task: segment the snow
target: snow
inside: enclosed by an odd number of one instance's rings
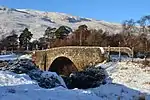
[[[131,88],[134,89],[138,90],[142,92],[150,92],[150,84],[147,83],[150,83],[150,76],[149,78],[150,74],[150,67],[145,67],[141,64],[140,63],[136,63],[129,61],[124,61],[120,62],[118,61],[116,62],[109,62],[105,64],[99,64],[94,67],[96,67],[100,66],[106,70],[108,74],[108,76],[112,79],[112,83],[115,83],[122,84]],[[136,61],[139,59],[135,59]]]
[[[29,76],[28,76],[24,74],[19,74],[21,75],[10,72],[6,71],[0,71],[0,87],[5,86],[14,86],[19,85],[32,84],[36,84],[36,82],[32,81]]]
[[[66,88],[67,88],[65,83],[62,78],[55,73],[56,72],[50,72],[46,71],[40,75],[42,76],[40,77],[49,78],[52,76],[57,78],[55,79],[58,79],[61,85],[62,86]]]
[[[88,18],[85,18],[74,16],[67,14],[55,12],[49,12],[33,10],[25,9],[15,9],[7,8],[5,11],[3,8],[5,7],[0,7],[4,10],[0,10],[0,22],[1,36],[3,35],[6,36],[13,30],[15,30],[18,35],[19,35],[24,28],[29,28],[29,29],[33,34],[33,39],[37,39],[43,35],[47,27],[55,27],[57,28],[62,25],[68,26],[72,28],[73,30],[78,28],[79,24],[80,25],[86,24],[90,29],[102,29],[108,31],[112,33],[116,33],[120,32],[122,28],[120,24],[106,22],[104,21],[100,21]],[[72,21],[69,19],[74,19],[74,22],[70,22]],[[85,19],[87,20],[82,20]]]
[[[141,92],[130,88],[123,85],[117,84],[109,84],[103,85],[99,87],[91,89],[84,90],[78,89],[74,89],[70,90],[66,88],[60,86],[55,88],[47,89],[40,88],[36,83],[36,82],[30,79],[28,75],[22,74],[15,74],[10,72],[4,71],[0,71],[0,100],[41,100],[69,100],[67,99],[76,100],[118,100],[120,97],[120,100],[135,100],[135,98],[139,98],[141,95],[145,97],[147,100],[150,99],[150,95],[149,95],[145,93],[141,93]]]
[[[150,95],[144,94],[146,93],[141,93],[138,91],[127,87],[123,85],[117,84],[105,84],[107,85],[103,85],[97,88],[91,89],[91,91],[92,91],[99,97],[103,99],[101,100],[138,100],[138,99],[141,95],[145,96],[146,100],[150,99]]]
[[[21,55],[21,56],[17,58],[19,59],[32,59],[32,55],[30,54],[24,54],[26,55]]]
[[[12,60],[16,60],[18,58],[17,55],[13,54],[8,54],[6,55],[0,55],[0,61],[5,61]]]
[[[0,85],[1,83],[0,90],[0,100],[34,100],[68,100],[68,97],[71,97],[72,100],[99,100],[99,99],[94,93],[88,92],[84,90],[77,90],[79,89],[70,90],[66,88],[62,87],[58,87],[50,89],[44,89],[39,87],[36,83],[37,82],[32,81],[29,77],[29,76],[22,74],[19,75],[9,72],[0,71]]]
[[[105,51],[103,47],[99,47],[101,51],[102,55],[103,53],[104,55]]]
[[[107,78],[107,82],[108,84],[100,86],[100,87],[92,89],[93,92],[94,90],[94,93],[101,97],[104,97],[103,100],[118,100],[118,96],[120,98],[121,96],[121,100],[134,100],[142,95],[142,96],[146,97],[146,100],[149,100],[150,98],[150,76],[150,67],[143,67],[143,65],[139,63],[134,63],[130,61],[128,61],[129,59],[126,61],[124,58],[124,61],[120,62],[119,61],[115,62],[110,62],[103,64],[99,64],[94,67],[98,67],[100,66],[105,69],[109,77]],[[137,61],[138,59],[139,58],[135,59]]]
[[[125,62],[118,62],[118,67],[117,65],[116,71],[112,72],[110,72],[110,74],[108,70],[109,75],[113,80],[112,82],[115,83],[123,84],[131,88],[138,90],[142,92],[150,92],[150,84],[147,83],[150,83],[150,76],[149,78],[150,74],[150,70],[148,70],[149,67],[142,68],[142,65],[140,64],[128,62],[129,63]]]
[[[107,84],[99,86],[100,87],[83,90],[75,88],[76,89],[67,89],[64,82],[61,77],[59,77],[56,73],[52,72],[48,72],[46,71],[40,75],[46,78],[46,77],[55,76],[60,81],[62,85],[58,85],[57,87],[49,89],[45,89],[38,86],[37,82],[32,80],[31,79],[28,75],[24,74],[17,74],[7,71],[0,71],[0,100],[69,100],[67,99],[76,100],[137,100],[141,97],[143,97],[147,100],[150,100],[150,72],[150,68],[148,67],[144,67],[140,64],[127,61],[122,61],[124,62],[111,62],[103,64],[98,64],[96,67],[100,66],[105,69],[109,77],[107,79]]]

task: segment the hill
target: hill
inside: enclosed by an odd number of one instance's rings
[[[75,29],[80,25],[86,24],[90,29],[101,29],[107,31],[108,31],[111,33],[116,33],[120,31],[121,31],[121,24],[106,22],[102,20],[95,20],[93,19],[80,17],[74,16],[67,14],[55,12],[49,12],[33,10],[25,9],[16,9],[4,7],[0,7],[0,38],[4,36],[4,37],[8,35],[13,30],[15,30],[18,35],[19,35],[24,28],[28,28],[33,34],[33,38],[36,39],[40,37],[44,34],[45,29],[49,26],[50,27],[56,27],[56,28],[62,25],[68,26],[72,28],[73,29]]]

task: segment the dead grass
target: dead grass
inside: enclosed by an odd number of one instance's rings
[[[143,68],[148,67],[150,67],[150,61],[146,60],[145,60],[143,61],[142,62]]]
[[[150,85],[150,82],[146,82],[143,84],[147,85]]]

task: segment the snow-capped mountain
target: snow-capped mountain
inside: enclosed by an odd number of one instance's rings
[[[111,33],[116,33],[120,31],[121,31],[121,25],[116,23],[111,23],[100,20],[96,20],[88,18],[84,18],[70,15],[62,13],[52,12],[48,12],[32,10],[24,9],[16,9],[4,7],[0,7],[0,37],[8,35],[12,30],[15,30],[19,35],[24,28],[30,28],[28,29],[32,32],[34,40],[35,39],[41,37],[44,33],[45,29],[49,26],[52,27],[56,27],[56,28],[62,25],[68,26],[72,28],[72,29],[76,29],[80,25],[86,24],[89,28],[94,29],[102,29]]]

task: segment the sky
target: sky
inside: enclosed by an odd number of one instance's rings
[[[150,6],[150,0],[0,0],[0,4],[1,6],[5,6],[11,8],[16,8],[31,9],[45,11],[54,12],[58,12],[70,14],[75,16],[79,16],[84,17],[91,18],[99,20],[105,20],[105,21],[121,23],[123,20],[134,19],[136,20],[141,18],[142,16],[150,14],[150,9],[149,4]]]

